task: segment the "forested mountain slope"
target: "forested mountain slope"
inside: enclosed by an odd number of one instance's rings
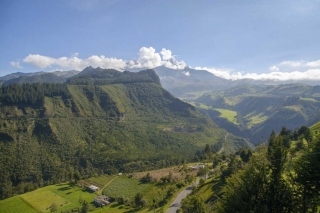
[[[231,134],[226,138],[227,132],[219,127],[209,119],[197,112],[194,107],[174,97],[160,86],[159,79],[153,70],[148,70],[137,73],[126,72],[122,73],[115,70],[106,70],[87,68],[87,72],[81,73],[69,80],[67,84],[14,84],[1,88],[0,123],[0,194],[2,198],[8,197],[16,193],[22,193],[44,185],[65,181],[73,178],[74,173],[85,177],[94,174],[138,171],[153,168],[168,166],[193,157],[196,151],[205,144],[219,144],[224,146],[225,151],[231,152],[242,146],[251,146],[246,140],[236,137]]]
[[[199,110],[208,115],[220,126],[237,135],[248,138],[252,143],[257,144],[264,142],[268,136],[268,134],[271,130],[280,131],[282,126],[286,126],[292,130],[302,125],[311,125],[320,119],[319,108],[320,110],[320,86],[310,86],[301,84],[269,85],[252,85],[242,84],[227,90],[218,92],[208,93],[200,97],[195,102],[199,107],[201,103],[207,106]]]

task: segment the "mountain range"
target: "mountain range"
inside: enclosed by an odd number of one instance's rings
[[[312,86],[319,85],[319,81],[296,80],[284,81],[260,80],[247,79],[233,80],[228,80],[217,76],[206,70],[193,69],[187,66],[183,70],[172,69],[164,66],[160,66],[153,69],[159,77],[163,87],[175,96],[186,101],[191,101],[208,92],[225,90],[240,84],[267,85],[274,85],[298,83]],[[31,73],[25,73],[19,72],[0,77],[0,85],[2,84],[7,85],[13,83],[40,82],[54,82],[58,83],[67,81],[67,79],[79,73],[79,71],[72,70],[68,71],[62,71],[48,72],[60,78],[49,78],[45,74],[49,73],[43,71]],[[141,70],[137,68],[127,70],[133,72],[137,72]]]
[[[206,144],[210,145],[211,149],[218,151],[223,148],[226,153],[234,152],[241,147],[253,147],[248,141],[240,137],[235,136],[218,126],[211,120],[197,111],[193,106],[175,97],[161,86],[160,79],[153,70],[146,70],[138,72],[120,72],[116,70],[87,67],[81,72],[69,78],[66,83],[51,83],[11,84],[0,89],[0,194],[2,198],[9,196],[2,189],[11,190],[11,187],[20,187],[31,183],[32,188],[68,180],[68,174],[78,172],[84,177],[95,174],[140,171],[174,165],[193,158],[197,150],[203,150]]]
[[[218,77],[206,70],[196,70],[186,66],[183,70],[176,70],[163,66],[153,68],[159,79],[162,86],[173,95],[183,100],[191,103],[198,104],[197,108],[206,115],[211,117],[217,124],[236,135],[247,138],[253,143],[258,144],[264,141],[267,136],[272,129],[279,130],[283,124],[292,129],[305,124],[310,125],[318,121],[320,117],[318,102],[318,86],[313,86],[320,82],[314,81],[288,81],[284,82],[278,81],[245,79],[232,81]],[[13,73],[0,78],[3,85],[9,85],[13,83],[29,83],[34,82],[45,83],[58,83],[67,82],[72,83],[76,78],[79,84],[102,84],[114,81],[120,76],[119,72],[114,72],[114,76],[109,76],[108,80],[100,77],[98,73],[103,73],[105,69],[88,67],[81,72],[73,70],[69,71],[44,72],[28,73]],[[228,112],[236,116],[236,122],[231,122],[223,116]],[[138,69],[132,69],[133,72],[124,71],[122,77],[132,73],[138,72]],[[229,110],[221,114],[221,109]],[[207,106],[200,109],[199,104]],[[95,76],[89,76],[92,71]],[[80,79],[85,80],[80,83]],[[309,97],[312,101],[307,101]],[[214,110],[215,109],[220,109],[220,111]]]

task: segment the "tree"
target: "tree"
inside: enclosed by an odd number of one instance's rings
[[[286,128],[286,127],[283,126],[281,130],[279,135],[283,137],[283,144],[286,148],[290,148],[291,144],[291,140],[292,136],[291,134],[291,130]]]
[[[243,162],[247,163],[252,155],[252,151],[248,149],[244,148],[243,147],[240,151],[240,158],[241,158]]]
[[[268,188],[268,175],[270,170],[268,166],[268,162],[263,152],[262,154],[252,157],[252,160],[245,166],[244,170],[240,170],[232,176],[226,180],[226,184],[223,189],[223,194],[222,199],[219,200],[217,204],[217,213],[223,213],[236,212],[240,213],[255,212],[264,213],[268,212],[268,209],[266,203]]]
[[[268,207],[270,212],[277,213],[290,212],[290,207],[291,209],[292,199],[290,189],[288,185],[283,178],[284,165],[285,165],[287,158],[287,149],[283,143],[283,136],[276,136],[273,141],[273,143],[270,143],[268,149],[268,153],[267,157],[270,163],[271,176],[269,185]]]
[[[74,179],[76,184],[81,178],[81,176],[79,172],[77,170],[74,174]]]
[[[81,210],[80,213],[85,213],[89,212],[89,203],[88,202],[84,200],[82,204]]]
[[[310,145],[310,146],[303,154],[294,166],[296,175],[294,179],[297,183],[297,187],[296,192],[298,196],[295,196],[298,198],[297,205],[298,210],[303,213],[310,212],[308,211],[316,212],[315,210],[320,203],[319,199],[320,193],[320,154],[319,156],[320,150],[320,139],[315,139]]]
[[[273,129],[269,137],[268,142],[268,154],[269,154],[271,147],[272,147],[275,140],[276,134],[274,130]]]
[[[136,208],[137,207],[141,207],[142,206],[142,202],[141,201],[143,197],[141,193],[137,193],[135,196],[134,200]]]
[[[206,213],[206,209],[205,205],[203,201],[199,196],[191,195],[191,196],[189,195],[188,197],[182,200],[181,207],[184,213]]]

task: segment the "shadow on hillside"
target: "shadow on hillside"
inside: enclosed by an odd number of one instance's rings
[[[65,191],[73,188],[69,187],[63,187],[58,189],[60,191]]]

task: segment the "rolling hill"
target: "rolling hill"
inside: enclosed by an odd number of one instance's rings
[[[271,130],[280,131],[281,127],[285,126],[291,129],[294,129],[302,125],[311,125],[320,119],[319,115],[320,103],[320,86],[311,86],[300,84],[268,85],[254,85],[242,84],[226,90],[218,92],[208,93],[195,100],[195,104],[203,114],[210,116],[212,120],[222,127],[236,135],[248,138],[253,144],[260,144],[266,140]],[[221,114],[221,109],[229,111]],[[230,115],[234,116],[230,120]]]

